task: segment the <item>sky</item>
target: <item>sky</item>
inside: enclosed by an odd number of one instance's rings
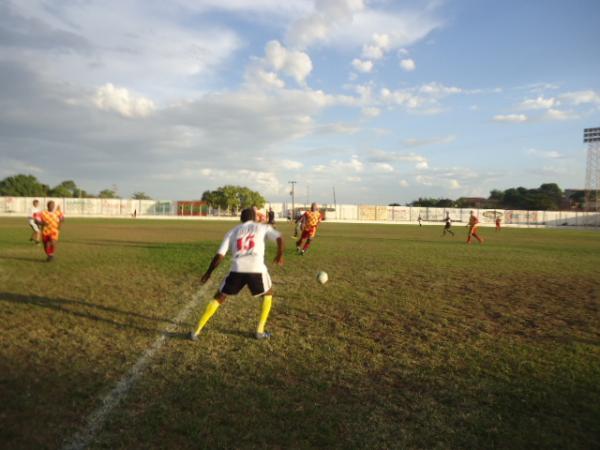
[[[285,0],[0,0],[0,178],[20,173],[31,174],[50,186],[69,179],[91,193],[114,187],[123,198],[140,191],[158,199],[193,199],[224,184],[244,185],[260,192],[270,201],[290,200],[290,181],[295,181],[296,201],[333,202],[333,189],[338,203],[405,203],[421,197],[488,196],[491,190],[556,182],[563,188],[584,188],[586,148],[582,141],[583,128],[600,126],[600,3],[596,0]]]

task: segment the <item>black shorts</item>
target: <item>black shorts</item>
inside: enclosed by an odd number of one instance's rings
[[[223,282],[219,290],[222,293],[228,295],[236,295],[247,285],[253,296],[258,296],[263,294],[271,289],[272,283],[268,272],[260,273],[252,273],[230,272]]]

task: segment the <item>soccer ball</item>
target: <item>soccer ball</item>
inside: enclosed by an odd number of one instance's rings
[[[328,275],[326,272],[322,271],[319,271],[317,275],[317,281],[322,284],[325,284],[328,280]]]

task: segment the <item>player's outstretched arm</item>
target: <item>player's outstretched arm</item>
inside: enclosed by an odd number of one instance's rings
[[[277,244],[277,254],[274,260],[274,263],[280,266],[283,266],[284,262],[283,251],[284,253],[284,242],[282,237],[278,237],[276,240]]]
[[[210,264],[210,265],[205,273],[201,278],[201,284],[204,284],[209,280],[212,273],[220,264],[223,260],[224,256],[218,253],[213,257],[213,258]]]

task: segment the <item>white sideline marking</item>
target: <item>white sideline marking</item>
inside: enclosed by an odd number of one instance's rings
[[[102,400],[102,404],[88,416],[86,426],[78,432],[63,446],[63,450],[82,450],[88,447],[92,443],[96,436],[103,426],[108,416],[111,412],[121,401],[128,393],[132,386],[140,377],[149,364],[154,355],[160,350],[166,341],[166,334],[174,331],[176,326],[185,319],[200,297],[204,292],[206,286],[202,286],[192,297],[191,301],[181,309],[177,315],[167,327],[162,331],[160,336],[155,340],[151,346],[147,348],[131,369],[121,378],[117,384]]]

